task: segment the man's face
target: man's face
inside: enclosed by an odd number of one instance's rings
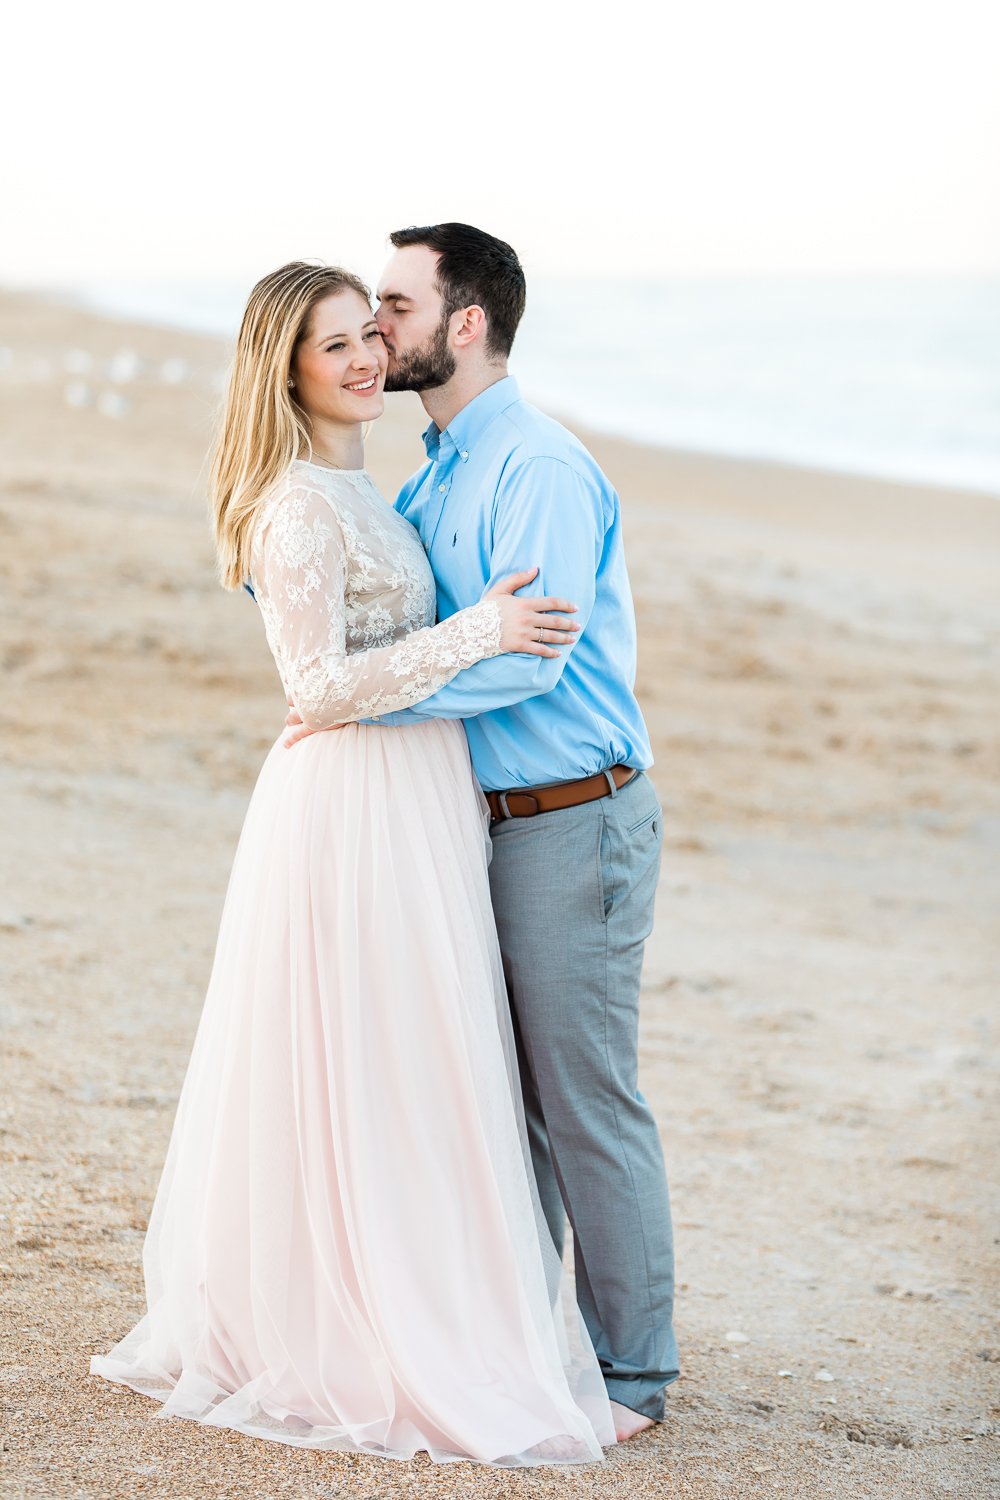
[[[384,270],[377,295],[376,319],[389,359],[385,391],[425,390],[444,385],[455,373],[456,361],[449,342],[450,317],[445,317],[443,299],[435,284],[438,253],[425,246],[405,246],[395,251]]]

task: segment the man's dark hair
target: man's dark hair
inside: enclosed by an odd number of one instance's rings
[[[400,229],[389,236],[395,248],[425,245],[439,254],[436,282],[445,304],[444,318],[463,307],[477,305],[482,307],[487,319],[486,353],[491,357],[507,359],[525,307],[526,293],[524,273],[516,254],[509,244],[475,227],[461,223],[444,223],[435,225]]]

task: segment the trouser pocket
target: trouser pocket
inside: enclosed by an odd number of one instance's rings
[[[662,811],[650,783],[644,782],[648,795],[642,799],[641,807],[619,808],[615,806],[616,798],[603,800],[598,855],[598,882],[601,920],[605,922],[629,899],[640,894],[643,901],[648,898],[647,886],[658,878],[660,850],[662,838]]]

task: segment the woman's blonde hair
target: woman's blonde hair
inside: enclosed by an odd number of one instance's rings
[[[351,289],[371,303],[370,291],[358,277],[341,268],[296,260],[261,278],[252,290],[242,319],[211,468],[210,493],[220,579],[225,587],[236,590],[248,580],[250,547],[260,502],[268,489],[287,469],[303,447],[312,451],[308,417],[295,399],[289,381],[297,347],[306,332],[314,305],[329,295]]]

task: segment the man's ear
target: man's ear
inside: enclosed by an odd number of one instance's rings
[[[453,314],[452,336],[459,346],[466,347],[476,342],[477,339],[485,339],[487,320],[484,310],[479,305],[472,305]]]

